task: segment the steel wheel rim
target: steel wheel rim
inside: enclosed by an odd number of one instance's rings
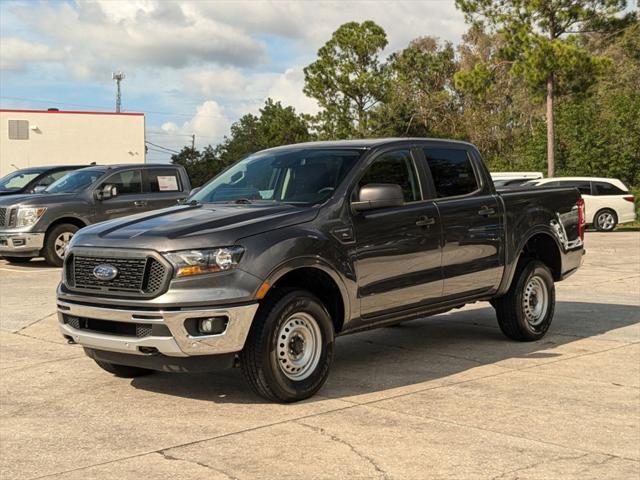
[[[277,336],[276,353],[278,366],[283,374],[291,380],[300,381],[306,379],[314,372],[320,361],[322,350],[322,335],[318,324],[314,317],[305,312],[296,312],[287,318],[280,328]]]
[[[62,259],[64,257],[67,248],[70,242],[74,235],[72,232],[62,232],[55,240],[54,245],[54,249],[57,256]]]
[[[615,222],[613,215],[610,213],[606,212],[601,214],[598,217],[598,224],[600,228],[604,230],[608,230],[612,229]]]
[[[530,279],[525,288],[523,298],[523,309],[526,320],[533,327],[539,326],[544,320],[548,311],[549,301],[549,293],[547,285],[541,277],[534,275]]]

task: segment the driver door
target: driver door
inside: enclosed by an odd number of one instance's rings
[[[424,198],[415,158],[409,148],[388,151],[379,155],[367,169],[356,186],[356,196],[362,186],[369,184],[384,183],[398,184],[402,188],[405,204],[401,206],[376,209],[352,214],[356,242],[356,258],[355,263],[362,318],[369,317],[404,309],[438,299],[442,295],[443,283],[441,268],[441,226],[438,211],[433,201]]]
[[[146,211],[147,209],[147,202],[144,196],[142,186],[142,178],[140,169],[134,169],[117,172],[101,182],[97,189],[102,190],[105,186],[110,185],[116,187],[117,191],[117,195],[111,198],[95,201],[95,222],[104,221],[124,216]]]

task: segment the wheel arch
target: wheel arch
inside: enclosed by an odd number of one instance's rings
[[[523,258],[527,257],[537,259],[543,262],[551,270],[554,281],[558,281],[562,279],[562,248],[557,236],[545,229],[534,229],[525,236],[516,249],[514,249],[515,254],[511,257],[511,261],[506,263],[504,275],[496,296],[500,296],[507,292],[516,272],[518,266]]]
[[[347,290],[342,280],[333,268],[326,262],[316,257],[306,257],[292,260],[278,267],[267,277],[266,281],[270,286],[269,294],[275,289],[281,287],[295,287],[307,290],[316,295],[323,303],[327,309],[332,319],[336,333],[340,333],[350,314],[350,304]]]

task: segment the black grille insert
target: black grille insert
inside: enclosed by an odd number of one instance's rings
[[[65,323],[75,329],[79,330],[112,335],[142,338],[149,336],[155,336],[170,337],[171,333],[166,325],[158,324],[134,323],[95,319],[74,316],[65,314],[63,317]]]
[[[7,209],[5,208],[0,208],[0,226],[5,226],[6,221],[6,217]]]
[[[69,287],[82,290],[91,290],[97,293],[114,294],[139,294],[150,296],[159,294],[165,286],[168,279],[168,268],[154,257],[104,257],[80,255],[71,253],[66,263],[66,281]],[[116,268],[118,272],[115,278],[111,280],[100,280],[94,274],[94,269],[103,263]]]

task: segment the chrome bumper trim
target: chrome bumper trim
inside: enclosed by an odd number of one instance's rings
[[[0,254],[7,253],[37,251],[42,250],[44,243],[45,233],[29,233],[31,232],[18,233],[0,232]],[[23,243],[17,246],[16,243]]]
[[[76,343],[93,349],[140,354],[139,347],[156,347],[160,353],[171,356],[207,355],[239,352],[243,347],[254,317],[258,307],[257,303],[242,306],[211,308],[198,308],[175,311],[152,311],[117,309],[74,304],[58,300],[58,313],[60,329],[63,335],[71,336]],[[165,324],[170,331],[173,337],[128,337],[91,332],[74,329],[63,321],[64,314],[73,316],[112,321],[157,324]],[[212,317],[225,316],[229,318],[226,330],[222,334],[203,336],[191,336],[183,325],[187,319]]]

